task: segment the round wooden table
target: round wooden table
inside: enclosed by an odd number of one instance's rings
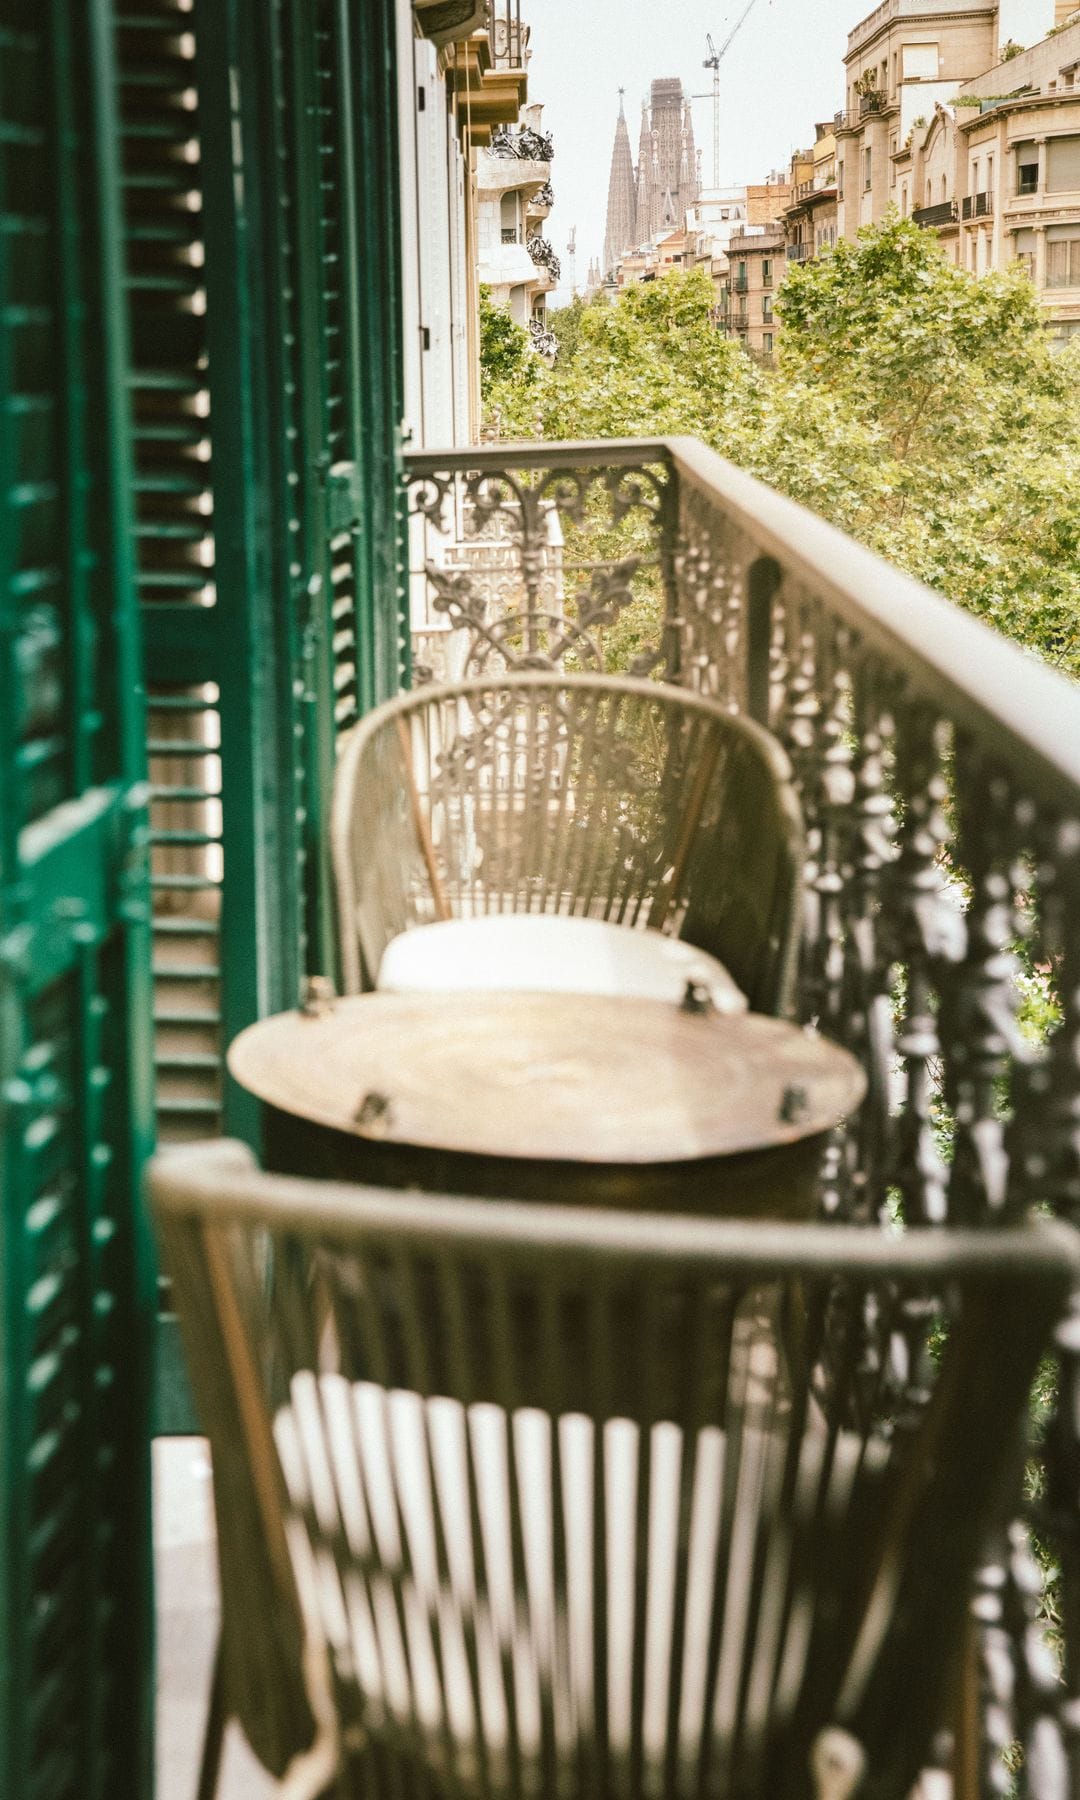
[[[732,1216],[798,1217],[812,1211],[821,1152],[827,1133],[859,1104],[865,1090],[864,1072],[850,1055],[820,1037],[772,1017],[695,1012],[666,1002],[560,994],[375,994],[332,1002],[314,1013],[291,1012],[255,1024],[235,1039],[227,1057],[233,1077],[265,1104],[267,1164],[277,1170],[430,1190],[531,1199],[716,1211]]]

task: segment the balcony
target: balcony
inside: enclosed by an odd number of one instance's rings
[[[925,227],[941,227],[956,223],[958,219],[958,208],[956,199],[950,199],[939,203],[915,209],[911,215],[915,223]]]
[[[887,96],[883,90],[875,90],[860,96],[858,109],[860,118],[878,114],[884,111],[887,101]]]
[[[814,255],[814,245],[808,241],[790,242],[786,247],[786,258],[789,263],[801,263],[811,259]]]
[[[538,233],[528,237],[526,246],[534,264],[549,276],[553,284],[557,284],[561,274],[561,265],[558,257],[550,243]]]
[[[522,24],[520,0],[488,0],[487,32],[492,66],[497,70],[525,70],[529,37],[529,27]]]
[[[988,191],[973,195],[965,196],[962,203],[962,217],[965,221],[993,215],[993,193]]]
[[[836,190],[836,176],[834,170],[827,173],[814,176],[811,180],[796,184],[794,192],[794,201],[796,206],[800,206],[817,197],[832,197]]]
[[[749,281],[747,272],[736,273],[733,284],[733,291],[737,294],[746,294],[749,290]]]
[[[1072,1217],[1077,1202],[1080,1008],[1080,692],[983,625],[690,439],[429,450],[405,459],[420,554],[414,566],[414,617],[448,628],[449,665],[460,674],[557,665],[654,675],[713,695],[773,730],[790,752],[809,828],[806,922],[798,1011],[864,1060],[874,1098],[828,1162],[825,1196],[831,1213],[875,1222],[899,1194],[909,1221],[1001,1224],[1037,1201]],[[1026,967],[1058,970],[1064,1015],[1044,1050],[1034,1051],[1020,1031],[1012,940],[1020,920]],[[951,1160],[939,1152],[943,1108],[954,1122]]]
[[[493,156],[527,162],[550,163],[554,155],[554,148],[552,136],[527,127],[513,130],[503,125],[492,132],[489,149]]]

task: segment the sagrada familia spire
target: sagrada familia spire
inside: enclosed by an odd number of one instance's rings
[[[649,103],[643,103],[637,169],[633,168],[620,88],[620,105],[611,165],[604,257],[605,273],[628,250],[651,240],[661,231],[682,227],[687,207],[697,199],[700,189],[699,162],[694,140],[690,103],[678,78],[653,80]]]
[[[619,110],[609,180],[606,227],[602,268],[604,274],[617,263],[621,255],[635,242],[636,220],[636,188],[630,140],[623,107],[624,89],[619,88]]]

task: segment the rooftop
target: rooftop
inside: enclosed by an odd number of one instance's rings
[[[883,3],[856,25],[848,36],[847,58],[851,57],[886,26],[899,19],[922,17],[935,8],[928,8],[927,0],[883,0]],[[948,13],[953,16],[966,14],[991,16],[996,9],[985,0],[949,0]]]

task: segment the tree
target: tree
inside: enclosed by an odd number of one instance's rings
[[[762,370],[715,329],[713,286],[703,271],[673,272],[625,291],[616,302],[581,306],[553,367],[526,384],[513,375],[497,385],[503,436],[558,438],[692,434],[1002,629],[1037,655],[1080,675],[1080,352],[1073,347],[1053,356],[1034,289],[1021,270],[975,277],[947,261],[934,235],[896,214],[789,273],[777,299],[783,326],[780,369]]]
[[[509,384],[511,388],[526,388],[535,380],[540,365],[532,349],[527,331],[513,320],[509,311],[492,303],[490,287],[481,284],[479,296],[481,390],[483,404],[488,405],[501,384]]]

